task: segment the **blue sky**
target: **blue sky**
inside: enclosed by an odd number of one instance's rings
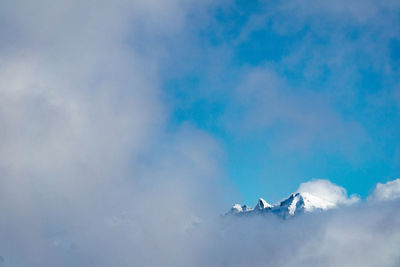
[[[166,58],[164,73],[164,88],[169,100],[175,104],[170,125],[178,125],[184,122],[195,125],[218,140],[225,154],[223,169],[227,178],[233,182],[243,201],[252,205],[260,195],[273,202],[295,190],[298,184],[313,178],[325,178],[344,186],[349,192],[367,196],[377,182],[384,182],[399,176],[400,168],[400,89],[399,85],[400,49],[400,15],[390,2],[379,4],[372,2],[354,2],[354,8],[348,8],[341,2],[327,4],[323,1],[310,2],[306,1],[275,2],[263,1],[238,1],[229,4],[212,6],[208,11],[206,23],[195,15],[185,27],[184,36],[175,36],[169,51],[171,56]]]

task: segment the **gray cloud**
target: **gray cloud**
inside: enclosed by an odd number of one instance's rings
[[[373,192],[369,198],[374,201],[388,201],[400,198],[400,179],[395,179],[397,180],[390,181],[384,184],[380,183],[377,184]]]
[[[209,261],[206,260],[206,265],[213,266],[382,266],[397,266],[400,262],[400,256],[397,245],[399,241],[400,235],[397,225],[400,219],[397,213],[399,202],[390,202],[385,205],[369,204],[363,204],[329,211],[322,213],[309,214],[305,216],[297,217],[292,220],[280,221],[273,217],[266,217],[258,218],[250,217],[230,218],[221,222],[221,226],[210,235],[217,237],[211,241],[215,243],[204,253],[204,258],[208,257]]]
[[[58,1],[30,2],[12,1],[1,3],[2,32],[0,78],[0,188],[1,232],[0,253],[4,266],[93,266],[132,265],[169,266],[186,265],[191,256],[175,257],[189,242],[183,242],[185,231],[208,213],[217,214],[211,203],[218,203],[205,195],[217,190],[218,163],[221,153],[217,143],[206,134],[186,124],[172,131],[166,129],[169,107],[163,103],[159,77],[157,73],[160,45],[156,39],[181,30],[187,8],[178,1],[156,2]],[[146,50],[141,49],[141,42],[146,43]]]

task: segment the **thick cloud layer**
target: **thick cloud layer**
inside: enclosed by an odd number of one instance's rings
[[[336,204],[336,208],[321,212],[316,211],[295,216],[285,220],[272,214],[267,213],[262,216],[227,216],[218,221],[208,225],[210,248],[204,250],[201,265],[214,266],[398,266],[400,262],[400,254],[397,249],[400,241],[400,217],[398,213],[400,206],[399,199],[394,198],[383,202],[375,198],[377,189],[372,195],[367,202],[360,202],[358,197],[354,196],[348,197],[345,189],[326,180],[314,180],[301,184],[298,191],[310,193]],[[396,190],[397,180],[385,184],[387,190],[391,187]],[[383,187],[378,184],[377,188]]]
[[[208,213],[217,214],[211,203],[219,203],[209,196],[219,187],[214,178],[218,173],[217,163],[221,153],[217,143],[206,134],[186,124],[172,130],[166,129],[169,107],[164,103],[157,70],[162,47],[156,39],[179,31],[189,10],[177,1],[169,1],[161,3],[137,1],[42,1],[39,7],[36,1],[4,1],[1,5],[2,34],[0,60],[0,209],[2,215],[0,219],[0,254],[4,266],[185,266],[191,255],[176,257],[189,243],[183,241],[186,230]]]
[[[400,262],[400,254],[397,249],[400,241],[400,230],[398,226],[400,222],[400,217],[398,212],[400,204],[397,200],[383,205],[375,203],[354,205],[346,208],[332,210],[321,213],[308,214],[283,221],[273,217],[236,217],[224,218],[217,229],[211,233],[211,244],[204,253],[203,263],[208,266],[394,266],[398,266]]]

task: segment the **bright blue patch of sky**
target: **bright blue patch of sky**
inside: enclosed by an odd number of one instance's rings
[[[400,59],[400,34],[392,31],[389,26],[400,25],[399,16],[387,14],[391,10],[377,11],[377,16],[359,20],[360,14],[334,13],[334,9],[301,11],[281,8],[283,2],[237,1],[234,5],[210,10],[211,22],[205,25],[190,25],[185,33],[188,38],[176,39],[170,49],[171,55],[166,64],[164,86],[173,107],[171,126],[178,126],[184,122],[189,122],[208,133],[220,142],[226,156],[223,166],[226,174],[241,195],[241,201],[251,205],[261,196],[271,202],[275,202],[295,190],[300,183],[315,178],[324,178],[343,186],[351,193],[357,193],[364,197],[370,193],[376,183],[400,177]]]

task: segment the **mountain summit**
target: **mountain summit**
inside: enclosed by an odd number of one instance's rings
[[[273,206],[268,203],[262,198],[260,198],[255,208],[257,210],[262,210],[268,208],[273,208],[271,207]]]
[[[227,214],[244,215],[267,214],[271,213],[277,215],[281,217],[286,218],[302,213],[307,212],[312,212],[318,210],[325,210],[336,207],[336,203],[327,200],[316,196],[306,192],[297,193],[293,193],[287,198],[274,205],[272,205],[267,202],[262,198],[260,198],[257,204],[254,209],[253,209],[246,205],[235,204]]]

